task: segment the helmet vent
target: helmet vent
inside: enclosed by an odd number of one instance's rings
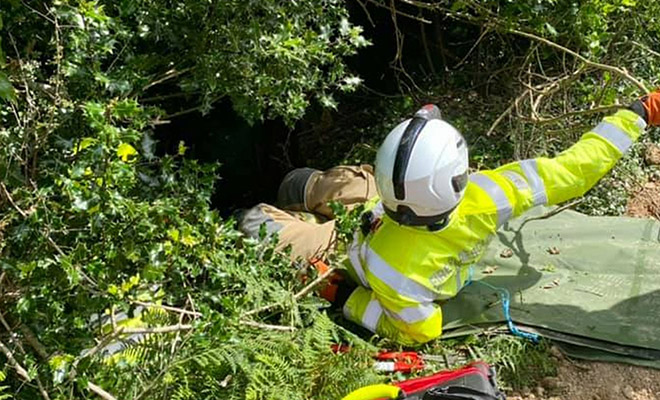
[[[452,185],[453,188],[456,193],[460,193],[461,192],[466,188],[468,180],[468,174],[467,169],[465,172],[459,175],[454,176],[451,181]]]

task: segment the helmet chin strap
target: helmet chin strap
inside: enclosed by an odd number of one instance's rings
[[[401,225],[412,226],[427,226],[432,231],[436,231],[444,228],[448,224],[450,215],[456,208],[456,206],[444,213],[432,216],[418,216],[410,207],[403,205],[398,205],[396,212],[383,205],[385,212],[389,217]]]

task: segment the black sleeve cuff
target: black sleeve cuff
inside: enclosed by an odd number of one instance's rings
[[[336,295],[335,300],[332,305],[337,308],[342,308],[350,296],[357,287],[354,283],[349,280],[345,280],[340,283]]]
[[[628,108],[637,114],[642,118],[644,119],[644,121],[648,123],[648,119],[646,109],[643,103],[646,99],[646,97],[643,98],[639,100],[637,100],[631,104]]]

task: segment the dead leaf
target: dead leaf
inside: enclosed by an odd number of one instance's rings
[[[488,266],[481,272],[484,274],[490,274],[494,273],[497,269],[499,267],[495,266]]]
[[[508,248],[506,248],[500,253],[500,257],[503,258],[508,258],[512,257],[514,253],[512,249]]]
[[[547,251],[549,254],[554,255],[560,254],[560,250],[556,247],[555,246],[548,248]]]
[[[544,289],[552,289],[558,287],[560,283],[560,280],[558,279],[554,279],[551,283],[546,284],[540,288]]]

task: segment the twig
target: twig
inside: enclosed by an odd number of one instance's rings
[[[519,231],[526,224],[531,221],[538,220],[542,220],[550,218],[558,214],[579,204],[584,201],[584,197],[576,200],[562,206],[556,208],[540,216],[536,216],[525,219],[518,229]]]
[[[163,309],[169,311],[176,312],[176,313],[189,315],[197,317],[201,317],[203,316],[200,312],[190,311],[183,309],[170,306],[157,304],[153,303],[138,301],[133,301],[133,303],[144,306],[144,307],[157,308]]]
[[[425,55],[427,62],[432,74],[435,76],[437,74],[429,48],[428,42],[426,34],[426,27],[420,22],[419,26],[420,28],[421,37]]]
[[[191,68],[186,68],[178,72],[176,69],[171,69],[165,73],[163,77],[158,79],[155,81],[148,84],[142,88],[143,92],[154,86],[155,86],[168,80],[179,76],[191,70]]]
[[[513,109],[518,106],[519,102],[526,96],[528,91],[525,91],[514,100],[510,105],[493,123],[487,132],[486,131],[486,136],[491,136],[492,134],[506,116],[510,114]]]
[[[431,21],[409,14],[402,12],[398,10],[394,9],[395,13],[404,17],[408,18],[427,24],[431,24]],[[378,7],[383,8],[388,10],[392,10],[391,9],[390,7],[380,3],[376,0],[365,0],[368,2]]]
[[[656,51],[655,51],[648,47],[640,43],[635,41],[631,41],[632,44],[646,51],[655,56],[660,57],[660,53]]]
[[[529,118],[530,121],[539,124],[548,124],[556,122],[569,117],[576,116],[592,114],[597,113],[602,113],[616,111],[625,107],[621,105],[612,105],[606,106],[596,107],[591,109],[572,111],[563,114],[558,116],[546,118]]]
[[[28,214],[17,205],[14,201],[12,197],[9,193],[4,183],[0,182],[0,193],[23,218],[27,218]]]
[[[87,382],[87,388],[94,393],[100,397],[105,400],[117,400],[115,397],[100,387],[91,382]]]
[[[363,10],[366,15],[368,20],[373,28],[374,26],[375,28],[375,24],[366,6],[363,1],[359,0],[356,0]]]
[[[20,324],[20,328],[23,332],[29,344],[34,348],[37,353],[43,360],[47,359],[47,353],[43,345],[40,344],[30,329],[26,326]],[[39,392],[44,400],[51,400],[41,381],[38,374],[34,376]],[[14,336],[14,333],[2,314],[0,312],[0,321],[10,335]],[[17,347],[24,356],[27,354],[20,341],[17,341]]]
[[[180,324],[175,325],[149,328],[123,328],[118,331],[121,334],[161,334],[189,330],[193,329],[193,325]]]
[[[8,361],[9,365],[13,367],[21,378],[27,382],[30,382],[31,380],[28,373],[18,362],[13,355],[9,348],[0,340],[0,351],[4,354]]]
[[[481,34],[477,40],[473,45],[468,52],[452,69],[456,69],[466,62],[469,57],[483,39],[490,31],[490,27],[486,27]]]
[[[112,332],[117,331],[117,323],[115,313],[115,307],[114,303],[111,307],[111,315],[110,315],[112,330],[114,331]]]
[[[101,350],[108,344],[122,333],[120,329],[119,331],[115,331],[101,339],[95,347],[88,351],[83,352],[72,364],[70,369],[71,371],[70,376],[72,380],[77,374],[77,366],[83,359],[92,357]]]
[[[294,299],[297,300],[301,298],[313,290],[316,286],[333,273],[336,269],[336,267],[330,267],[327,271],[319,276],[313,281],[299,292],[294,295]],[[245,317],[250,316],[273,309],[281,305],[281,303],[274,303],[250,311],[244,314]]]
[[[420,1],[408,0],[398,0],[406,4],[412,5],[421,8],[432,10],[439,8],[434,5],[435,4],[425,3]]]
[[[272,325],[260,323],[254,321],[248,320],[240,320],[240,323],[244,325],[262,329],[271,330],[292,332],[296,331],[296,328],[291,326]]]
[[[48,352],[45,347],[38,340],[36,336],[32,330],[28,326],[24,325],[20,325],[18,328],[23,334],[25,339],[32,349],[36,352],[41,359],[46,360],[48,359]]]
[[[649,93],[649,89],[640,81],[629,73],[624,69],[613,66],[592,61],[574,51],[547,39],[534,34],[514,29],[508,31],[519,36],[521,36],[540,42],[573,56],[586,64],[587,66],[611,72],[621,76],[628,80],[635,85],[646,94]]]

